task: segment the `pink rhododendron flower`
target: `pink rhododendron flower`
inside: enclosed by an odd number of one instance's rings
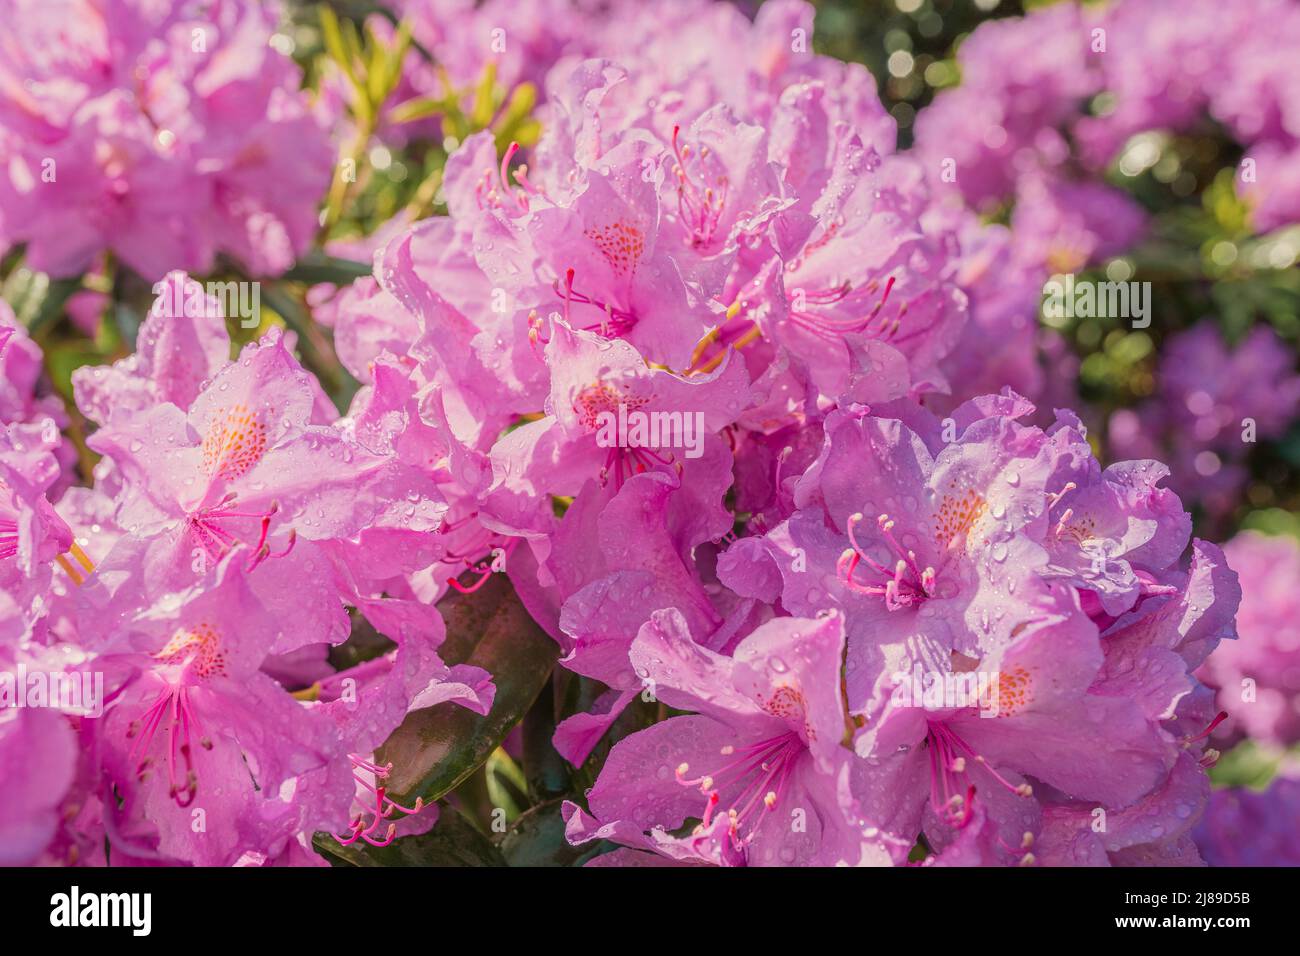
[[[838,690],[839,640],[826,640],[827,633],[842,633],[840,620],[834,614],[820,622],[788,618],[766,624],[740,643],[730,658],[714,654],[694,644],[680,615],[660,611],[643,627],[632,647],[632,662],[657,696],[678,709],[697,711],[699,715],[673,718],[620,742],[588,798],[598,823],[591,823],[577,807],[568,818],[570,839],[591,838],[595,827],[617,824],[615,839],[681,859],[700,858],[718,864],[780,865],[845,863],[888,865],[890,849],[872,828],[855,825],[846,783],[852,757],[841,744],[846,720]],[[669,836],[690,816],[701,820],[689,837]],[[791,811],[808,817],[807,830],[790,826]]]

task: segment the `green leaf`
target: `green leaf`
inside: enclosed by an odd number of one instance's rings
[[[489,61],[475,90],[470,116],[470,120],[475,130],[487,128],[492,121],[498,105],[496,90],[496,63]]]
[[[590,849],[571,846],[564,837],[564,823],[561,813],[563,800],[556,799],[539,805],[522,814],[500,841],[499,848],[508,864],[513,867],[571,866]]]
[[[531,114],[536,104],[536,89],[533,84],[524,82],[514,88],[497,122],[496,142],[499,151],[504,151],[512,141],[519,141],[521,146],[531,145],[533,140],[530,134]]]
[[[370,275],[372,271],[372,264],[328,255],[314,250],[302,258],[282,277],[287,280],[303,282],[308,284],[329,283],[339,286],[350,285],[355,279]]]
[[[527,785],[522,771],[502,747],[498,747],[489,758],[485,767],[485,788],[492,808],[505,810],[505,820],[512,821],[531,805],[527,795]]]
[[[428,833],[398,838],[386,847],[375,847],[360,841],[344,847],[329,834],[317,833],[313,842],[318,850],[346,864],[362,867],[409,867],[506,866],[506,860],[496,846],[455,809],[445,804],[440,804],[438,821]]]
[[[378,760],[394,764],[388,788],[406,801],[421,795],[427,803],[451,791],[483,764],[530,707],[548,679],[560,649],[530,617],[505,574],[494,574],[487,584],[472,594],[452,594],[438,605],[447,625],[447,638],[439,652],[448,664],[466,663],[486,669],[493,675],[497,693],[491,711],[484,717],[451,702],[412,712],[379,750]]]
[[[324,44],[329,56],[342,68],[355,87],[357,80],[352,63],[345,48],[338,18],[334,11],[327,5],[321,5],[320,10],[321,31]]]
[[[388,114],[388,120],[392,123],[397,124],[411,122],[442,114],[447,108],[446,98],[422,97],[416,97],[405,101],[392,108]]]
[[[552,740],[557,723],[553,680],[548,682],[525,717],[521,726],[523,764],[529,795],[535,803],[570,791],[571,776],[568,764],[553,747]]]
[[[359,32],[355,22],[349,18],[340,22],[342,41],[348,63],[365,64],[364,46]],[[357,90],[364,94],[366,89],[359,81]]]
[[[1250,740],[1246,740],[1221,756],[1210,771],[1210,778],[1216,787],[1240,786],[1261,789],[1267,786],[1277,772],[1282,759],[1281,753],[1262,748]]]
[[[1276,507],[1249,512],[1241,522],[1241,530],[1254,530],[1266,534],[1285,534],[1300,539],[1300,516],[1284,509]],[[1300,454],[1296,461],[1300,464]]]
[[[45,349],[45,366],[52,385],[62,398],[69,403],[74,399],[71,378],[73,372],[84,365],[99,364],[103,358],[96,350],[84,348],[84,340],[79,341],[61,342]]]
[[[77,278],[52,280],[45,274],[23,268],[15,271],[5,283],[4,296],[12,305],[16,316],[34,338],[40,338],[52,328],[63,316],[66,303],[81,287],[81,280]]]
[[[364,35],[365,45],[369,52],[369,59],[366,65],[366,95],[373,107],[380,108],[388,92],[388,58],[389,52],[382,42],[376,37],[368,21],[364,26]]]
[[[1212,216],[1223,232],[1230,236],[1249,235],[1250,208],[1237,194],[1235,186],[1235,168],[1221,169],[1203,193],[1202,200],[1204,207]]]
[[[404,20],[399,24],[392,47],[388,48],[385,63],[385,73],[383,87],[383,100],[387,100],[400,81],[403,63],[411,45],[412,37],[411,27],[409,21]]]

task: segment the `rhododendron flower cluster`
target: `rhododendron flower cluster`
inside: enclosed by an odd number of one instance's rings
[[[1222,549],[1196,520],[1232,517],[1255,467],[1241,429],[1283,448],[1300,412],[1293,348],[1262,324],[1236,342],[1206,323],[1168,338],[1139,405],[1084,404],[1073,382],[1091,366],[1039,312],[1045,280],[1121,258],[1153,233],[1148,210],[1101,174],[1135,134],[1217,118],[1264,167],[1295,146],[1282,41],[1219,29],[1204,4],[1059,5],[982,25],[960,47],[961,83],[920,111],[913,148],[898,148],[904,124],[867,68],[816,52],[811,5],[771,0],[750,16],[729,3],[406,2],[357,22],[327,11],[305,32],[258,3],[3,3],[7,6],[0,77],[0,237],[28,280],[82,295],[74,348],[53,332],[68,301],[0,313],[0,863],[28,865],[364,865],[431,860],[450,827],[483,858],[600,866],[1142,866],[1295,862],[1295,789],[1287,771],[1263,794],[1211,789],[1221,753],[1244,739],[1280,752],[1300,738],[1300,649],[1293,604],[1300,555],[1292,539],[1244,532]],[[1295,217],[1283,201],[1242,190],[1254,233]],[[1251,5],[1293,34],[1300,7],[1260,0]],[[550,821],[550,845],[515,826],[525,813]],[[239,285],[258,290],[261,311],[240,312]],[[1194,77],[1223,70],[1230,80],[1201,91]],[[383,187],[414,178],[399,208]]]
[[[284,272],[305,249],[316,228],[315,205],[330,176],[331,151],[327,134],[300,89],[298,68],[267,43],[275,17],[258,2],[148,4],[128,1],[104,3],[6,0],[1,9],[6,27],[0,78],[0,246],[24,245],[30,266],[61,277],[80,273],[108,251],[152,281],[173,267],[209,272],[218,253],[233,257],[256,274]]]

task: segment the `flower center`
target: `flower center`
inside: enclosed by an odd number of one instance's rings
[[[615,274],[620,277],[629,278],[634,275],[645,252],[645,236],[643,228],[637,223],[620,219],[606,224],[589,226],[583,229],[584,236],[590,240],[605,259]]]
[[[236,511],[237,493],[229,492],[216,505],[197,509],[186,516],[185,526],[193,541],[203,548],[206,555],[217,561],[242,541],[230,530],[222,526],[222,522],[241,519],[257,519],[260,523],[259,535],[245,570],[250,572],[268,558],[279,558],[290,554],[296,542],[296,531],[291,528],[288,537],[288,543],[282,551],[272,553],[267,542],[271,519],[278,511],[278,503],[273,502],[266,511]]]
[[[530,209],[529,195],[541,193],[527,178],[528,167],[522,163],[513,173],[514,179],[519,185],[518,189],[510,186],[509,164],[520,149],[518,142],[511,142],[504,155],[498,168],[488,168],[484,170],[474,192],[476,203],[480,209],[487,208],[500,209],[504,207],[506,198],[510,199],[522,213]]]
[[[846,527],[850,545],[841,555],[837,563],[837,577],[854,593],[883,597],[889,611],[899,610],[917,605],[936,594],[938,571],[932,566],[920,567],[915,551],[905,548],[893,534],[895,523],[886,513],[878,516],[877,523],[883,543],[897,558],[892,568],[874,559],[858,540],[857,526],[865,517],[860,513],[856,513],[848,519]],[[857,573],[862,564],[877,576],[875,580],[859,580]],[[948,564],[946,558],[940,570]]]
[[[261,459],[267,448],[267,430],[256,414],[241,404],[236,404],[214,416],[208,426],[202,445],[202,472],[211,479],[235,480],[250,471]]]
[[[654,402],[655,395],[635,395],[614,385],[597,382],[581,390],[573,401],[573,409],[584,429],[595,435],[599,445],[607,448],[607,454],[598,476],[603,487],[612,476],[618,489],[627,478],[661,467],[674,466],[674,456],[663,449],[664,432],[645,416],[654,415],[644,410]]]
[[[929,750],[931,777],[930,801],[932,809],[943,821],[956,828],[964,827],[970,820],[976,787],[971,781],[970,761],[983,767],[997,784],[1018,796],[1029,798],[1034,794],[1029,784],[1013,784],[1007,780],[950,727],[942,721],[927,721],[927,734],[924,744]]]
[[[389,797],[382,781],[387,780],[392,770],[392,763],[379,765],[356,754],[349,754],[357,787],[355,802],[359,809],[350,822],[348,835],[334,835],[341,845],[347,846],[361,840],[375,847],[388,846],[396,836],[397,824],[389,821],[382,835],[376,834],[380,827],[395,813],[414,815],[420,813],[424,807],[423,798],[418,797],[413,807],[406,808]]]
[[[717,238],[717,232],[729,189],[729,178],[721,169],[707,146],[702,146],[698,152],[693,176],[687,164],[693,153],[690,146],[679,142],[680,126],[673,126],[672,147],[676,162],[672,172],[677,180],[678,208],[680,220],[687,233],[684,242],[695,249],[702,251],[712,246]]]
[[[191,630],[177,632],[154,658],[164,664],[179,666],[189,675],[203,681],[215,676],[226,676],[226,659],[218,632],[211,625],[201,624]]]
[[[966,550],[970,533],[987,511],[987,502],[975,489],[967,489],[962,495],[951,494],[945,495],[933,518],[935,543],[941,548]],[[995,510],[994,517],[1002,517]]]
[[[614,385],[597,382],[582,389],[573,401],[573,409],[580,419],[585,429],[593,433],[599,430],[603,414],[618,416],[620,405],[630,411],[642,409],[652,401],[652,396],[636,396]]]
[[[603,300],[583,294],[574,288],[575,270],[569,267],[566,271],[563,288],[558,280],[553,285],[554,290],[564,301],[563,317],[569,326],[598,334],[605,338],[617,338],[625,336],[634,328],[638,320],[636,315],[632,312],[613,305]],[[575,304],[591,306],[599,311],[601,317],[598,321],[585,325],[576,325],[572,318],[572,307]]]
[[[166,759],[170,797],[182,808],[190,806],[197,795],[198,778],[193,759],[191,735],[199,735],[198,742],[204,750],[211,750],[214,744],[204,735],[189,693],[197,685],[227,674],[226,659],[218,632],[210,624],[201,624],[191,630],[179,630],[153,658],[159,663],[155,674],[163,681],[163,687],[141,717],[131,723],[126,738],[133,740],[129,756],[132,761],[142,754],[136,770],[138,780],[143,783],[153,767],[154,757],[149,752],[159,729],[165,724],[167,731]]]
[[[706,798],[704,814],[694,832],[697,836],[708,830],[725,798],[729,837],[735,850],[743,854],[766,815],[776,809],[786,790],[797,759],[807,747],[795,731],[788,732],[741,747],[723,746],[719,752],[724,761],[720,766],[698,777],[689,778],[690,766],[683,762],[676,770],[677,782],[684,786],[696,787]]]

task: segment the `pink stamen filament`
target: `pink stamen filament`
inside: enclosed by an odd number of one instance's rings
[[[139,755],[147,752],[163,720],[168,720],[168,750],[167,754],[169,795],[181,808],[191,806],[197,794],[198,780],[193,764],[190,737],[191,730],[200,733],[199,725],[188,697],[188,687],[168,684],[164,687],[140,719],[132,724],[127,736],[136,736],[127,758],[134,761]],[[137,766],[137,776],[143,779],[152,761],[146,756]],[[183,786],[179,779],[177,763],[178,752],[183,762],[185,777]]]
[[[1049,510],[1054,507],[1070,492],[1077,489],[1077,484],[1072,481],[1065,484],[1059,492],[1047,494],[1048,506]]]
[[[503,196],[510,197],[521,212],[527,212],[530,207],[528,195],[540,193],[526,178],[527,168],[522,165],[515,171],[514,178],[521,188],[517,189],[511,187],[509,165],[520,149],[518,142],[511,142],[507,148],[499,166],[495,169],[490,168],[485,170],[475,188],[475,200],[480,210],[486,207],[499,208],[503,205]]]
[[[883,314],[896,280],[892,275],[887,280],[881,297],[864,318],[836,319],[818,315],[805,309],[790,311],[790,318],[797,325],[822,338],[834,339],[847,333],[865,333],[874,339],[897,342],[903,340],[896,337],[908,307],[930,293],[929,290],[900,307],[896,315],[892,317]],[[845,299],[851,290],[850,284],[846,282],[831,288],[803,294],[804,302],[819,306],[835,304]],[[864,288],[873,294],[878,286],[874,280]],[[879,318],[879,323],[876,329],[869,331],[870,324]]]
[[[1007,780],[980,755],[976,753],[964,739],[943,722],[927,721],[927,743],[930,749],[931,773],[931,805],[937,815],[951,825],[960,828],[969,822],[975,789],[969,775],[967,757],[986,770],[999,785],[1017,796],[1032,797],[1032,788],[1027,784],[1016,785]],[[962,787],[958,777],[965,779],[965,796],[961,795]],[[941,785],[943,800],[938,799]]]
[[[668,452],[666,458],[658,452],[647,447],[628,447],[614,446],[608,449],[605,462],[599,473],[599,481],[603,487],[613,475],[616,490],[620,489],[625,481],[635,475],[645,473],[659,467],[673,467],[676,463],[674,456]]]
[[[1188,744],[1208,738],[1214,731],[1229,715],[1227,711],[1220,711],[1203,731],[1196,735],[1184,738],[1184,743]]]
[[[687,167],[687,159],[690,154],[690,148],[679,143],[680,126],[674,126],[672,137],[672,146],[676,162],[674,173],[678,183],[679,214],[683,223],[691,232],[685,243],[697,249],[711,245],[715,238],[729,191],[729,181],[725,175],[717,178],[716,187],[706,185],[702,188],[691,177]],[[706,147],[700,150],[701,160],[708,155]]]
[[[790,732],[738,748],[722,748],[722,756],[736,756],[721,767],[695,778],[688,778],[689,764],[683,764],[676,769],[678,784],[697,788],[708,798],[698,833],[709,827],[720,801],[723,788],[739,788],[727,811],[730,818],[729,835],[736,849],[742,852],[761,823],[761,816],[775,809],[781,799],[797,758],[804,751],[804,744],[796,734]],[[763,809],[758,819],[751,816],[761,802]]]
[[[280,552],[272,552],[267,542],[272,517],[278,512],[278,503],[273,502],[265,512],[252,512],[235,510],[226,506],[235,504],[236,496],[232,491],[212,508],[201,509],[189,515],[186,520],[189,531],[210,558],[218,560],[242,542],[229,531],[221,527],[218,522],[241,519],[260,519],[259,534],[245,571],[252,571],[266,559],[284,557],[291,552],[296,542],[296,531],[290,528],[287,544]]]
[[[996,835],[997,842],[1010,856],[1019,858],[1017,865],[1024,866],[1032,865],[1036,860],[1034,854],[1030,851],[1034,844],[1034,836],[1032,832],[1024,831],[1020,846],[1012,846],[1002,839],[1000,832]]]
[[[637,317],[634,313],[576,291],[574,287],[575,270],[571,268],[566,270],[563,289],[558,280],[553,283],[553,289],[564,301],[564,320],[572,325],[571,308],[573,304],[589,305],[601,311],[602,317],[601,322],[579,327],[586,331],[594,332],[606,338],[615,338],[625,336],[637,324]]]
[[[456,531],[464,527],[473,521],[479,515],[476,510],[461,518],[453,520],[444,519],[439,529],[439,533],[446,534]]]
[[[462,585],[455,577],[448,580],[449,586],[461,593],[467,594],[475,592],[484,586],[494,573],[493,563],[495,558],[490,552],[488,556],[475,563],[465,560],[466,567],[481,576],[471,585]],[[511,538],[501,547],[507,559],[521,539],[517,538]]]
[[[371,783],[363,774],[368,773],[373,775],[376,781],[386,780],[392,771],[392,763],[380,766],[356,754],[349,754],[354,766],[353,777],[359,786],[374,797],[373,807],[358,800],[361,808],[351,821],[348,835],[334,835],[341,845],[348,846],[360,840],[372,846],[383,847],[391,844],[396,835],[397,824],[389,822],[382,837],[375,837],[375,833],[395,812],[407,815],[415,815],[422,811],[425,805],[422,797],[417,797],[414,806],[408,808],[390,798],[384,786]]]
[[[16,555],[18,551],[18,544],[17,523],[0,518],[0,558],[8,558]]]
[[[904,547],[893,534],[894,521],[887,515],[879,515],[877,522],[884,543],[898,556],[892,569],[888,568],[872,558],[858,540],[857,525],[863,520],[863,515],[856,513],[847,520],[847,535],[851,546],[842,553],[837,564],[837,575],[849,589],[856,593],[884,597],[888,609],[892,611],[917,604],[934,595],[939,571],[929,566],[922,569],[917,561],[915,552]],[[872,583],[859,581],[854,574],[863,562],[885,580]]]

